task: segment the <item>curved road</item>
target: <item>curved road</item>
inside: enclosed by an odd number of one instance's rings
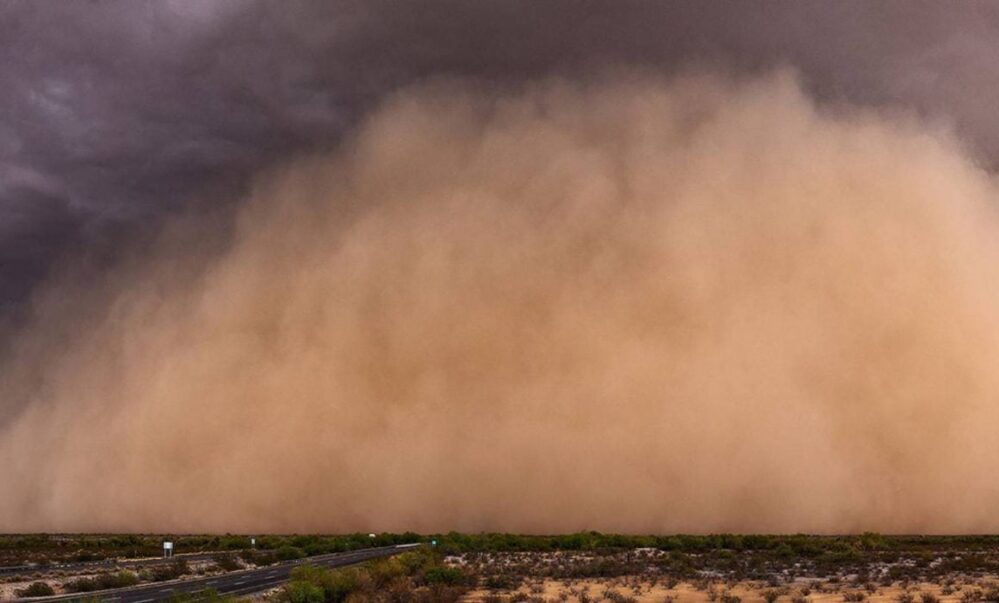
[[[332,568],[356,564],[367,560],[395,555],[420,546],[419,543],[357,550],[349,552],[314,556],[255,569],[237,571],[215,576],[147,584],[120,589],[23,599],[18,601],[91,601],[96,600],[119,603],[147,603],[167,599],[178,594],[195,594],[210,588],[224,595],[245,595],[263,591],[280,585],[289,580],[291,572],[296,566],[306,564]]]

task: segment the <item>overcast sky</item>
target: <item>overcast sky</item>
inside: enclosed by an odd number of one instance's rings
[[[75,2],[9,0],[0,5],[0,310],[9,319],[61,257],[90,257],[99,263],[115,263],[127,240],[148,237],[167,216],[186,210],[225,215],[254,171],[300,153],[333,146],[360,117],[392,90],[429,76],[456,76],[508,83],[554,75],[581,79],[609,66],[636,66],[663,72],[704,64],[741,72],[782,64],[799,70],[807,86],[824,101],[896,105],[952,124],[987,168],[999,161],[999,5],[985,2],[763,2],[495,1],[340,2],[131,0]],[[215,232],[224,237],[224,217]]]

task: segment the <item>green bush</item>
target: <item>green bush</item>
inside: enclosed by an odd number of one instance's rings
[[[366,573],[354,568],[349,568],[332,572],[328,572],[328,580],[325,584],[325,588],[326,600],[335,603],[342,603],[353,593],[364,589],[370,582]]]
[[[33,597],[50,596],[55,594],[53,589],[47,582],[34,582],[27,587],[16,591],[17,597]]]
[[[123,571],[111,574],[104,574],[90,578],[82,578],[70,581],[64,584],[64,588],[69,592],[88,592],[132,586],[139,582],[139,578],[135,573],[128,571]]]
[[[233,555],[229,554],[222,554],[213,556],[213,559],[217,567],[227,572],[238,570],[241,566]]]
[[[637,600],[633,597],[625,595],[613,589],[607,589],[603,594],[604,598],[613,603],[636,603]]]
[[[237,536],[225,536],[218,541],[218,548],[226,550],[236,550],[250,548],[250,543],[249,538]]]
[[[452,586],[459,585],[465,582],[465,575],[460,569],[456,568],[441,566],[428,569],[424,575],[424,580],[428,585],[441,584]]]
[[[292,569],[290,581],[278,596],[279,600],[288,603],[313,600],[334,603],[371,600],[406,601],[422,600],[447,603],[457,601],[465,591],[469,577],[459,569],[442,566],[439,554],[426,550],[417,550],[393,557],[369,561],[360,566],[332,570],[311,565],[301,565]]]
[[[510,573],[502,573],[488,576],[485,580],[484,584],[487,589],[494,590],[515,590],[523,583],[523,577]]]
[[[306,556],[305,552],[300,548],[288,545],[281,547],[275,551],[275,556],[280,560],[285,561],[299,559]]]
[[[239,553],[239,557],[248,564],[253,564],[257,566],[267,566],[276,563],[278,560],[274,552],[263,552],[251,549],[247,549]]]
[[[190,569],[185,559],[181,558],[177,558],[171,563],[167,565],[154,567],[146,574],[151,581],[159,582],[176,579],[190,573]]]
[[[376,561],[370,564],[368,571],[375,588],[380,590],[385,588],[397,578],[413,573],[402,560],[394,557]]]
[[[370,581],[362,571],[356,568],[350,568],[332,571],[317,566],[303,565],[293,569],[291,576],[293,582],[310,584],[319,589],[323,594],[325,601],[340,603],[346,600],[348,596],[364,587]]]
[[[309,582],[296,580],[289,583],[284,588],[280,598],[284,601],[291,603],[324,603],[325,599],[325,594],[323,589]]]

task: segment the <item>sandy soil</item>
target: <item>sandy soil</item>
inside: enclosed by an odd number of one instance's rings
[[[548,580],[528,586],[523,586],[516,591],[502,593],[478,590],[468,594],[462,599],[468,603],[484,601],[489,594],[499,595],[508,600],[514,592],[524,593],[530,597],[539,597],[551,602],[579,602],[581,593],[585,592],[590,601],[608,600],[606,591],[615,591],[625,597],[632,597],[639,603],[663,603],[669,597],[676,603],[710,603],[709,591],[699,590],[687,583],[682,583],[671,589],[662,584],[653,585],[634,577],[622,577],[617,579],[560,581]],[[941,603],[961,602],[962,591],[956,591],[948,595],[942,595],[940,584],[912,584],[904,591],[900,586],[880,587],[873,593],[847,586],[836,592],[817,592],[813,589],[806,599],[811,603],[845,603],[844,594],[861,592],[865,594],[865,603],[897,603],[899,596],[904,592],[911,594],[918,603],[922,592],[936,595]],[[790,603],[793,596],[800,596],[800,588],[803,584],[776,589],[757,583],[740,583],[727,588],[722,582],[710,586],[718,596],[714,600],[719,603],[723,592],[740,598],[742,603],[761,603],[765,601],[764,593],[770,590],[778,590],[782,593],[777,603]],[[962,590],[975,587],[965,585]]]

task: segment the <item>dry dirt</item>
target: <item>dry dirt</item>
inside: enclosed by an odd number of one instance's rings
[[[469,593],[462,599],[468,603],[488,601],[490,595],[500,597],[505,601],[518,598],[515,593],[521,593],[536,601],[540,598],[548,602],[573,602],[609,600],[623,602],[625,597],[631,598],[637,603],[663,603],[668,600],[677,603],[721,603],[725,594],[741,598],[741,603],[765,603],[764,592],[775,590],[781,593],[777,603],[790,603],[793,597],[802,597],[801,589],[810,587],[809,581],[775,588],[756,582],[746,582],[729,585],[722,583],[711,584],[707,591],[688,583],[680,583],[672,589],[661,583],[654,584],[636,577],[618,577],[620,578],[574,580],[548,580],[533,582],[514,591],[504,592],[476,590]],[[813,585],[807,597],[808,603],[844,603],[846,593],[864,593],[866,603],[897,603],[902,593],[909,593],[916,603],[920,603],[922,593],[932,594],[942,603],[961,602],[963,593],[968,590],[974,590],[988,583],[988,578],[971,583],[952,585],[956,590],[946,595],[942,593],[943,587],[938,584],[910,584],[907,589],[900,586],[880,587],[873,593],[849,585],[833,592],[817,592]]]

